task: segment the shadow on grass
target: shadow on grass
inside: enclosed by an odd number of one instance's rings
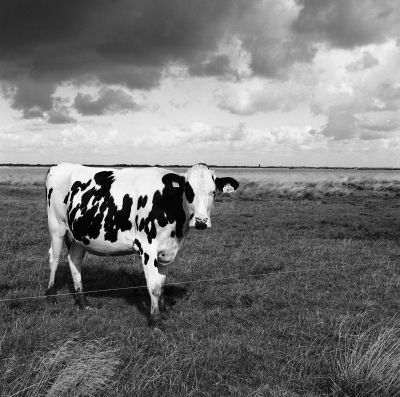
[[[82,281],[84,289],[87,293],[88,301],[92,297],[101,297],[123,299],[130,305],[136,306],[139,312],[149,320],[150,312],[150,299],[146,284],[144,273],[133,270],[128,272],[124,269],[110,269],[105,267],[93,266],[83,266],[82,273]],[[171,308],[176,304],[177,300],[183,298],[187,292],[187,288],[179,286],[167,285],[164,289],[164,297],[167,308]],[[57,290],[67,286],[71,293],[75,292],[70,271],[68,266],[60,266],[55,279],[55,286]]]

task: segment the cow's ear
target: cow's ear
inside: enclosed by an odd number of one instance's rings
[[[237,182],[234,178],[228,177],[221,177],[223,178],[216,177],[215,180],[216,188],[224,193],[231,193],[236,190],[239,186],[239,182]]]

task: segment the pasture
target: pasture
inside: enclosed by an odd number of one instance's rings
[[[249,175],[242,175],[240,191],[231,196],[218,196],[213,210],[213,228],[203,231],[191,230],[185,246],[171,266],[167,282],[166,297],[170,315],[164,335],[155,334],[148,326],[149,298],[146,288],[126,289],[146,284],[138,256],[103,258],[87,255],[82,270],[85,291],[95,291],[87,295],[95,310],[79,312],[70,295],[72,281],[64,252],[56,277],[59,295],[55,303],[42,299],[17,299],[43,295],[48,281],[47,253],[49,246],[44,189],[34,178],[0,180],[0,394],[6,396],[147,396],[271,396],[275,397],[318,396],[400,396],[400,351],[398,340],[400,298],[400,179],[398,175],[381,176],[359,175],[340,176],[328,174],[307,177],[302,176],[249,179]],[[367,355],[374,343],[379,343],[373,354]],[[378,361],[383,363],[377,372],[372,368]],[[219,280],[198,282],[205,279]]]

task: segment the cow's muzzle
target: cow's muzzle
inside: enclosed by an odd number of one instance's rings
[[[208,222],[208,218],[200,218],[196,217],[195,220],[195,228],[201,230],[205,229],[208,227],[207,220]]]

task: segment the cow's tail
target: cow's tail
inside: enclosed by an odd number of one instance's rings
[[[47,199],[48,195],[47,189],[48,183],[48,178],[50,171],[50,167],[47,171],[45,179],[45,201],[47,205],[48,201],[48,197]]]
[[[45,197],[46,205],[50,204],[49,203],[49,190],[50,192],[49,183],[50,172],[52,168],[51,166],[47,171],[45,179]]]

